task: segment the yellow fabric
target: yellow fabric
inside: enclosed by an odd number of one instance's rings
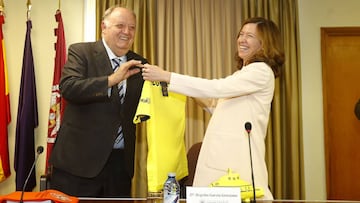
[[[139,123],[143,121],[146,121],[148,147],[147,166],[148,186],[148,192],[158,192],[163,189],[163,185],[167,177],[168,172],[175,172],[177,181],[188,175],[187,159],[184,139],[185,127],[185,112],[186,96],[178,94],[172,92],[168,92],[168,96],[163,96],[161,87],[159,83],[145,81],[143,86],[142,93],[134,120],[134,123]]]
[[[0,158],[0,182],[1,182],[6,179],[6,177],[2,166],[1,155]]]

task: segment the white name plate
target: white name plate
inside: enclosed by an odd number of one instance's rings
[[[241,203],[241,192],[240,187],[186,187],[186,202],[189,203]]]

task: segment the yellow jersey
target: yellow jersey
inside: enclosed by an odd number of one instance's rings
[[[135,124],[146,120],[147,141],[148,145],[147,165],[148,187],[148,192],[158,192],[163,189],[163,185],[167,178],[167,174],[170,172],[175,172],[177,181],[188,175],[188,170],[184,136],[185,132],[185,114],[186,96],[171,92],[167,92],[166,87],[162,87],[159,82],[155,82],[145,81],[143,87],[136,114],[133,121]]]

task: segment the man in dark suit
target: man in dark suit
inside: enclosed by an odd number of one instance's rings
[[[50,187],[70,195],[86,197],[131,197],[131,182],[134,170],[135,136],[136,126],[132,123],[141,93],[143,81],[139,68],[135,67],[148,62],[145,58],[129,50],[133,43],[136,27],[136,17],[133,11],[120,7],[111,7],[105,13],[101,24],[102,32],[102,39],[96,42],[78,43],[70,46],[68,52],[68,58],[63,70],[60,83],[60,92],[67,102],[61,126],[49,161],[53,167]],[[115,58],[122,61],[113,62]],[[120,99],[125,95],[124,99]]]

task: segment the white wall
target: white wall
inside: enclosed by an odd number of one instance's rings
[[[313,200],[319,200],[326,199],[324,148],[323,116],[321,76],[320,27],[345,26],[360,26],[359,0],[299,0],[301,62],[302,91],[304,146],[305,181],[306,199]],[[57,25],[54,18],[55,11],[58,7],[58,0],[34,0],[31,15],[33,25],[32,34],[32,41],[34,57],[39,109],[39,126],[36,130],[36,146],[41,145],[46,146],[47,124],[50,101],[50,94],[53,74],[54,54],[54,43],[56,39],[52,31]],[[26,0],[22,5],[17,1],[5,1],[6,22],[3,28],[4,32],[7,54],[8,75],[9,79],[12,121],[9,127],[9,147],[14,146],[18,99],[21,71],[22,58],[26,27]],[[65,29],[67,45],[76,42],[89,39],[85,34],[89,31],[87,27],[83,33],[83,24],[87,21],[83,18],[84,12],[84,3],[90,0],[61,0],[61,8]],[[12,168],[12,176],[0,184],[0,196],[15,191],[15,173]],[[45,171],[45,152],[39,159],[37,170],[38,176]],[[10,162],[13,163],[14,148],[10,147]],[[34,191],[39,191],[36,187]]]
[[[39,120],[39,125],[35,132],[35,146],[42,145],[46,150],[46,143],[48,118],[50,103],[50,96],[53,77],[54,61],[55,54],[54,45],[56,41],[54,34],[54,30],[57,26],[54,15],[58,7],[58,0],[33,0],[31,12],[32,27],[31,36],[33,52],[36,82]],[[15,132],[17,115],[19,88],[20,84],[22,63],[26,29],[26,1],[10,0],[5,1],[5,24],[3,25],[7,62],[9,91],[10,95],[11,115],[12,120],[8,128],[9,132],[10,159],[12,174],[8,179],[0,183],[0,195],[6,194],[15,191],[15,172],[13,168],[14,158],[14,152]],[[84,8],[84,0],[61,0],[61,9],[67,45],[83,40]],[[46,151],[39,157],[37,167],[37,176],[45,172],[45,165]],[[39,191],[37,186],[34,191]]]
[[[322,84],[321,52],[320,29],[322,27],[360,26],[360,11],[359,13],[360,4],[360,0],[299,0],[300,45],[301,51],[301,68],[302,86],[303,128],[304,154],[305,177],[306,199],[316,200],[317,199],[326,199],[326,184],[325,167],[324,144]]]

